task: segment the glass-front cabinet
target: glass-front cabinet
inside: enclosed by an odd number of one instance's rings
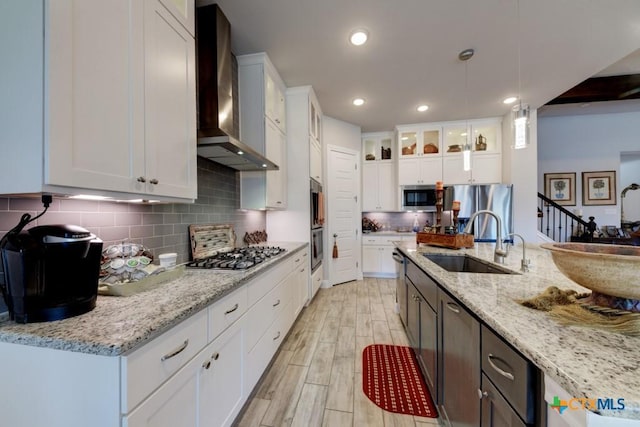
[[[499,183],[502,178],[501,151],[501,119],[472,120],[452,123],[443,125],[443,180],[445,185],[454,184],[476,184]],[[470,170],[464,171],[464,148],[468,142],[470,150]]]
[[[420,157],[428,156],[429,157],[441,156],[441,127],[437,126],[420,126],[418,127],[398,127],[398,150],[400,159]]]
[[[392,161],[395,157],[393,145],[393,134],[388,132],[382,133],[373,133],[363,134],[362,140],[363,142],[363,146],[364,162],[379,161]]]

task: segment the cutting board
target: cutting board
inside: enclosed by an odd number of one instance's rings
[[[211,257],[220,252],[227,252],[235,248],[236,237],[232,224],[198,224],[189,226],[189,232],[191,244],[191,250],[192,260],[196,260]]]

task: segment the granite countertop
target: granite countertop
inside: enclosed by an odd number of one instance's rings
[[[246,271],[224,271],[193,269],[187,269],[181,277],[161,285],[154,289],[127,297],[99,296],[95,309],[82,315],[58,321],[38,323],[20,324],[7,320],[0,323],[0,342],[6,342],[107,356],[118,356],[139,346],[162,333],[228,294],[254,277],[306,247],[308,243],[276,242],[269,242],[266,244],[281,246],[287,251]]]
[[[526,245],[527,256],[531,261],[530,271],[519,275],[480,274],[448,272],[421,255],[425,252],[459,254],[466,253],[489,261],[493,260],[494,243],[477,243],[472,249],[454,250],[425,246],[417,247],[415,242],[396,242],[396,246],[406,255],[486,323],[574,397],[624,399],[625,410],[602,410],[601,415],[624,418],[640,419],[640,379],[635,372],[640,364],[640,338],[600,330],[594,328],[562,325],[550,318],[548,314],[521,306],[514,300],[534,297],[552,284],[562,289],[574,289],[580,292],[590,292],[564,276],[555,266],[549,252],[536,245]],[[515,271],[519,271],[522,254],[522,245],[516,245],[505,261],[505,266]]]

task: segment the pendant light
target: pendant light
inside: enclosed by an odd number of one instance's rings
[[[458,55],[458,59],[465,62],[465,110],[466,120],[468,120],[468,60],[472,58],[474,54],[474,49],[465,49]],[[466,123],[465,138],[465,142],[463,146],[463,171],[471,171],[471,152],[470,133],[468,130],[468,122]]]
[[[521,149],[526,148],[529,144],[530,135],[529,124],[530,111],[528,105],[522,103],[521,92],[521,58],[520,35],[520,1],[517,0],[517,13],[518,35],[518,51],[517,55],[518,61],[518,104],[513,107],[512,112],[512,122],[514,149]]]

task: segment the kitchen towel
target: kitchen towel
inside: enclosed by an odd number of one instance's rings
[[[379,407],[387,411],[423,417],[434,418],[438,417],[436,409],[420,370],[416,359],[411,348],[405,346],[383,345],[376,344],[367,346],[363,351],[362,363],[363,391],[368,398]]]
[[[320,225],[324,225],[325,220],[324,213],[324,196],[322,192],[319,192],[318,195],[318,213],[317,211],[318,219],[317,217],[319,226]]]

